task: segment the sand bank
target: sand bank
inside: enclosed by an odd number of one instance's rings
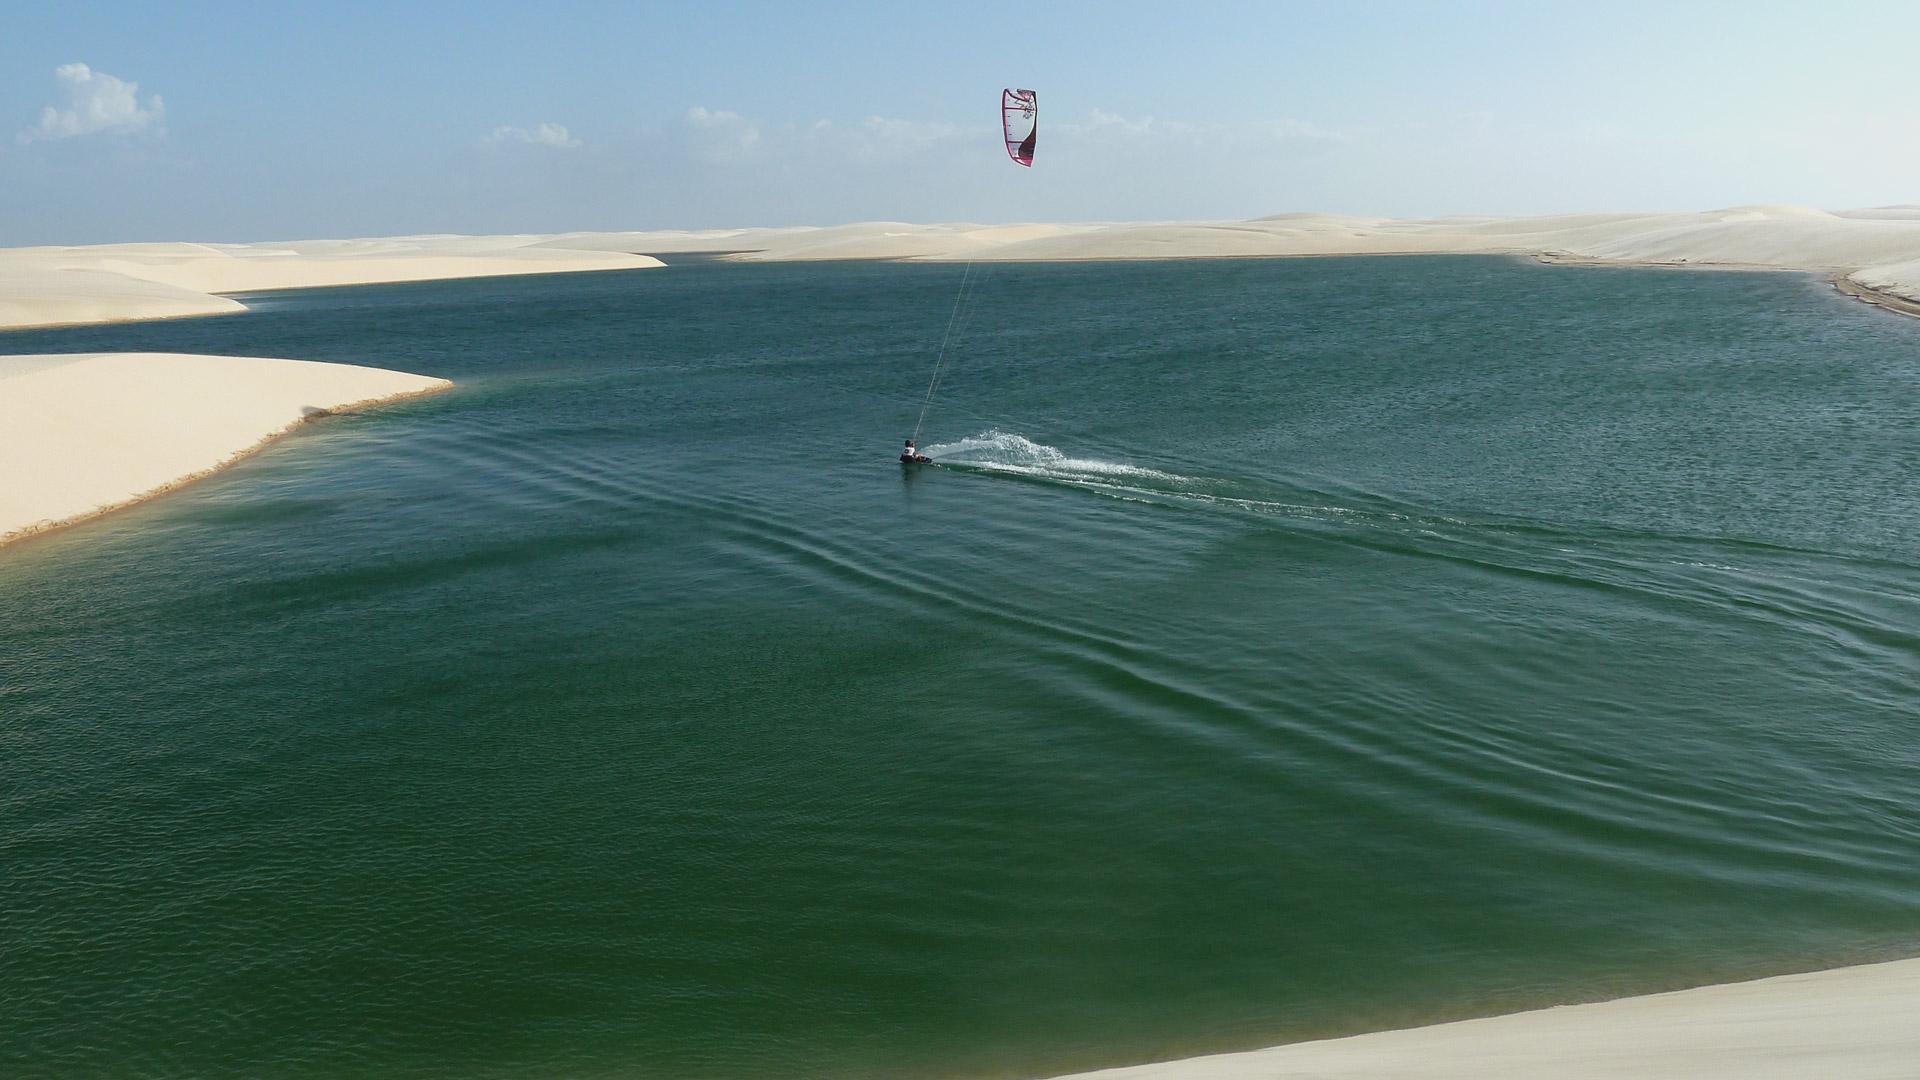
[[[221,468],[314,415],[450,388],[447,380],[357,366],[292,360],[175,354],[96,353],[0,357],[0,543],[96,515],[159,493]]]
[[[169,285],[93,270],[43,268],[0,252],[0,329],[169,318],[231,313],[245,310],[237,301]]]
[[[1693,1080],[1905,1080],[1920,1074],[1920,1026],[1913,1021],[1920,998],[1920,959],[1832,970],[1412,1029],[1079,1074],[1062,1080],[1536,1080],[1646,1080],[1654,1077]]]
[[[0,329],[218,314],[244,310],[243,305],[220,294],[312,287],[526,274],[650,268],[663,265],[656,259],[615,250],[574,250],[543,236],[425,236],[377,239],[246,244],[170,243],[0,249]]]
[[[1903,294],[1913,292],[1912,288],[1903,288],[1900,280],[1880,280],[1870,283],[1858,277],[1844,273],[1834,273],[1829,280],[1838,291],[1872,305],[1901,314],[1920,317],[1920,301]],[[1920,264],[1911,268],[1912,279],[1920,279]]]
[[[447,388],[444,380],[360,367],[285,360],[163,354],[93,354],[69,356],[0,356],[0,543],[96,515],[158,493],[222,467],[311,415]],[[470,277],[660,267],[660,260],[615,250],[574,250],[545,236],[476,237],[437,236],[260,244],[137,244],[0,250],[0,329],[198,316],[243,311],[245,305],[219,294],[310,287]]]

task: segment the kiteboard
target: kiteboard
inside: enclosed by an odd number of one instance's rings
[[[918,454],[912,455],[902,454],[899,460],[903,465],[914,464],[929,464],[933,461],[929,456],[922,454]]]

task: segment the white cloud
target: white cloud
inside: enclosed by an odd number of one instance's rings
[[[948,123],[932,123],[875,116],[866,117],[862,125],[865,130],[881,141],[914,145],[922,145],[951,138],[961,133],[956,126]]]
[[[685,119],[688,149],[695,159],[714,165],[750,163],[816,161],[826,154],[836,160],[891,161],[923,155],[959,141],[968,133],[954,124],[869,115],[854,123],[838,123],[828,118],[769,125],[732,111],[711,109],[697,105],[686,110]]]
[[[954,124],[916,121],[876,116],[868,116],[860,126],[869,149],[903,152],[917,151],[954,138],[962,133]]]
[[[714,162],[736,161],[752,157],[761,142],[759,126],[736,113],[724,110],[711,110],[697,105],[690,108],[685,116],[694,136],[693,145],[697,155]]]
[[[116,134],[163,133],[164,105],[158,94],[149,94],[142,104],[137,92],[138,84],[92,70],[86,63],[71,63],[56,67],[54,74],[59,84],[63,107],[47,106],[42,110],[38,124],[19,133],[18,140],[23,143],[39,140],[57,140],[104,133]]]
[[[1220,146],[1253,147],[1287,144],[1331,145],[1350,141],[1349,135],[1320,128],[1310,123],[1290,118],[1228,122],[1194,122],[1177,119],[1160,119],[1152,116],[1128,117],[1094,108],[1084,122],[1065,121],[1053,125],[1053,129],[1064,134],[1087,137],[1102,142],[1147,139]]]
[[[571,149],[580,147],[583,143],[571,134],[564,125],[543,122],[530,129],[513,126],[498,126],[483,142],[495,145],[512,142],[558,149]]]
[[[689,108],[687,115],[688,122],[696,127],[706,129],[738,129],[742,127],[757,132],[757,128],[746,121],[740,114],[725,110],[710,110],[702,106],[696,105]]]
[[[866,163],[901,162],[937,154],[954,143],[965,133],[958,127],[948,123],[919,121],[871,115],[856,124],[843,127],[816,127],[810,134],[808,149]]]
[[[1155,123],[1152,117],[1133,120],[1095,108],[1090,113],[1087,121],[1084,125],[1067,124],[1062,126],[1068,131],[1100,132],[1104,131],[1130,135],[1145,135],[1151,133]]]

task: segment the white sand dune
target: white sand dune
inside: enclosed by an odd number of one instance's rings
[[[1907,1080],[1920,1075],[1920,959],[1774,978],[1418,1028],[1078,1074],[1056,1080],[1550,1080]]]
[[[979,256],[1018,241],[1098,229],[1104,226],[1041,224],[1009,225],[952,224],[928,225],[881,221],[826,227],[754,228],[718,230],[564,234],[543,242],[572,249],[641,252],[654,255],[695,252],[731,255],[742,261],[896,260],[913,259],[951,260]]]
[[[243,311],[245,307],[237,301],[163,283],[134,279],[101,270],[36,265],[0,252],[0,329],[171,318]]]
[[[934,236],[917,235],[911,244],[897,242],[894,257],[925,259],[984,258],[1016,260],[1281,256],[1410,253],[1463,253],[1548,255],[1622,263],[1855,271],[1920,259],[1920,216],[1855,217],[1791,207],[1748,207],[1694,214],[1582,215],[1520,219],[1451,219],[1411,221],[1294,214],[1239,222],[1169,222],[1080,227],[983,246],[971,235],[942,252],[928,250]],[[752,257],[766,259],[794,258],[790,241],[770,238],[767,248]],[[826,238],[810,239],[808,249],[819,247]]]
[[[291,360],[178,354],[92,353],[0,357],[0,543],[92,516],[161,492],[226,465],[314,415],[440,390],[452,386],[447,380],[350,365]]]
[[[1227,222],[1152,222],[1013,225],[865,223],[828,227],[574,234],[539,242],[573,249],[653,253],[724,252],[741,261],[798,261],[840,259],[1043,261],[1162,258],[1314,256],[1386,254],[1511,254],[1620,264],[1822,271],[1843,274],[1875,290],[1920,301],[1920,208],[1901,206],[1835,212],[1790,206],[1748,206],[1696,213],[1586,214],[1528,218],[1473,217],[1409,220],[1298,213]]]
[[[743,261],[814,261],[819,260],[1018,261],[1446,253],[1527,255],[1618,264],[1791,269],[1840,273],[1875,291],[1920,301],[1920,208],[1901,206],[1834,212],[1785,206],[1750,206],[1695,213],[1587,214],[1511,219],[1480,217],[1404,220],[1305,213],[1281,214],[1244,221],[984,225],[871,222],[834,226],[488,236],[432,236],[245,244],[138,244],[0,250],[0,328],[219,313],[241,309],[223,294],[316,286],[660,266],[658,255],[708,251]]]
[[[0,329],[226,313],[244,310],[244,305],[217,294],[311,287],[509,275],[659,267],[659,260],[622,251],[571,249],[545,236],[424,236],[357,240],[240,244],[170,243],[0,249]]]

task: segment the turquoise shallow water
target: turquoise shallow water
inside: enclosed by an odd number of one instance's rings
[[[999,266],[983,279],[926,425],[936,467],[895,465],[963,270],[955,266],[682,264],[660,271],[277,293],[237,318],[5,335],[7,351],[186,350],[368,362],[456,379],[453,394],[316,423],[221,476],[140,508],[0,552],[0,1073],[10,1076],[1021,1077],[1920,953],[1920,326],[1842,299],[1814,277],[1551,268],[1494,258]]]

